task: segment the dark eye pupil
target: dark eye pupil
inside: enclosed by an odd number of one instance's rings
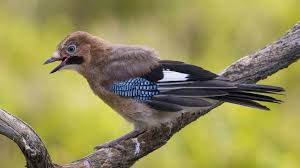
[[[76,48],[74,45],[72,45],[68,47],[68,52],[72,53],[73,52],[77,49]]]
[[[72,52],[76,49],[72,46],[70,48],[69,46],[69,51]]]

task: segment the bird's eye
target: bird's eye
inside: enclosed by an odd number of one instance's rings
[[[72,44],[67,47],[67,51],[70,55],[71,54],[75,53],[77,47],[75,46],[77,45]]]

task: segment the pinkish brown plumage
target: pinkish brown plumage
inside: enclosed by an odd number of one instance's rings
[[[76,71],[86,78],[93,92],[102,99],[105,103],[109,105],[127,120],[134,123],[136,127],[142,128],[157,124],[159,120],[156,115],[153,114],[153,110],[143,104],[137,103],[134,100],[125,98],[115,94],[106,88],[115,81],[119,81],[141,76],[150,72],[152,67],[157,66],[159,60],[157,55],[154,50],[145,47],[114,44],[99,38],[88,33],[79,31],[70,34],[58,45],[57,50],[54,55],[59,55],[58,60],[63,60],[68,54],[64,47],[74,43],[79,47],[76,55],[82,56],[85,61],[79,65],[75,64],[67,65],[58,70],[69,69]]]
[[[85,32],[78,31],[67,36],[58,46],[52,57],[47,60],[45,64],[57,61],[62,61],[51,73],[64,69],[70,69],[76,71],[85,77],[94,93],[127,120],[135,124],[135,128],[138,132],[157,125],[185,112],[192,112],[204,108],[210,107],[212,101],[222,101],[267,110],[267,107],[256,102],[259,101],[278,103],[282,101],[259,93],[272,93],[284,91],[279,87],[251,84],[244,84],[236,83],[196,66],[177,61],[164,60],[160,60],[157,53],[152,49],[140,46],[130,45],[113,44],[109,42]],[[136,135],[135,131],[132,135]]]

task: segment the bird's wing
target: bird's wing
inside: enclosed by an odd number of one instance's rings
[[[132,98],[139,102],[146,103],[153,108],[162,111],[179,111],[187,107],[207,107],[212,104],[206,99],[211,99],[223,101],[267,110],[268,108],[255,102],[256,101],[263,101],[280,103],[280,101],[269,96],[261,95],[255,93],[271,93],[283,91],[283,89],[278,87],[250,84],[238,84],[220,77],[213,73],[196,66],[175,61],[160,61],[158,66],[152,68],[151,72],[145,74],[141,76],[122,81],[114,82],[111,88],[114,93],[125,97]]]
[[[103,62],[101,66],[103,74],[109,74],[107,77],[110,84],[110,81],[124,81],[132,78],[141,76],[148,73],[152,71],[153,67],[157,67],[159,60],[157,54],[152,49],[144,48],[146,47],[133,46],[115,45],[112,51],[109,56],[110,57],[106,57],[107,60]]]

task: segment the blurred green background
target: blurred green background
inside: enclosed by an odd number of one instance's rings
[[[116,43],[137,44],[145,45],[157,49],[163,59],[181,60],[198,65],[218,73],[234,61],[262,47],[278,38],[300,19],[300,0],[209,0],[126,0],[63,0],[0,0],[0,107],[20,117],[34,128],[44,141],[55,163],[67,163],[91,153],[94,146],[106,142],[130,131],[132,127],[93,94],[87,83],[82,77],[71,71],[63,71],[54,75],[48,75],[55,65],[43,66],[43,61],[51,55],[60,41],[70,32],[80,30],[89,32]],[[155,167],[170,168],[225,167],[296,168],[300,167],[300,89],[299,85],[300,64],[297,63],[259,83],[284,86],[288,93],[281,97],[286,102],[281,105],[268,105],[273,111],[267,112],[231,105],[223,105],[185,128],[171,139],[168,144],[137,162],[133,167],[140,168],[150,168]],[[0,168],[24,167],[25,161],[18,147],[6,137],[0,135]]]

